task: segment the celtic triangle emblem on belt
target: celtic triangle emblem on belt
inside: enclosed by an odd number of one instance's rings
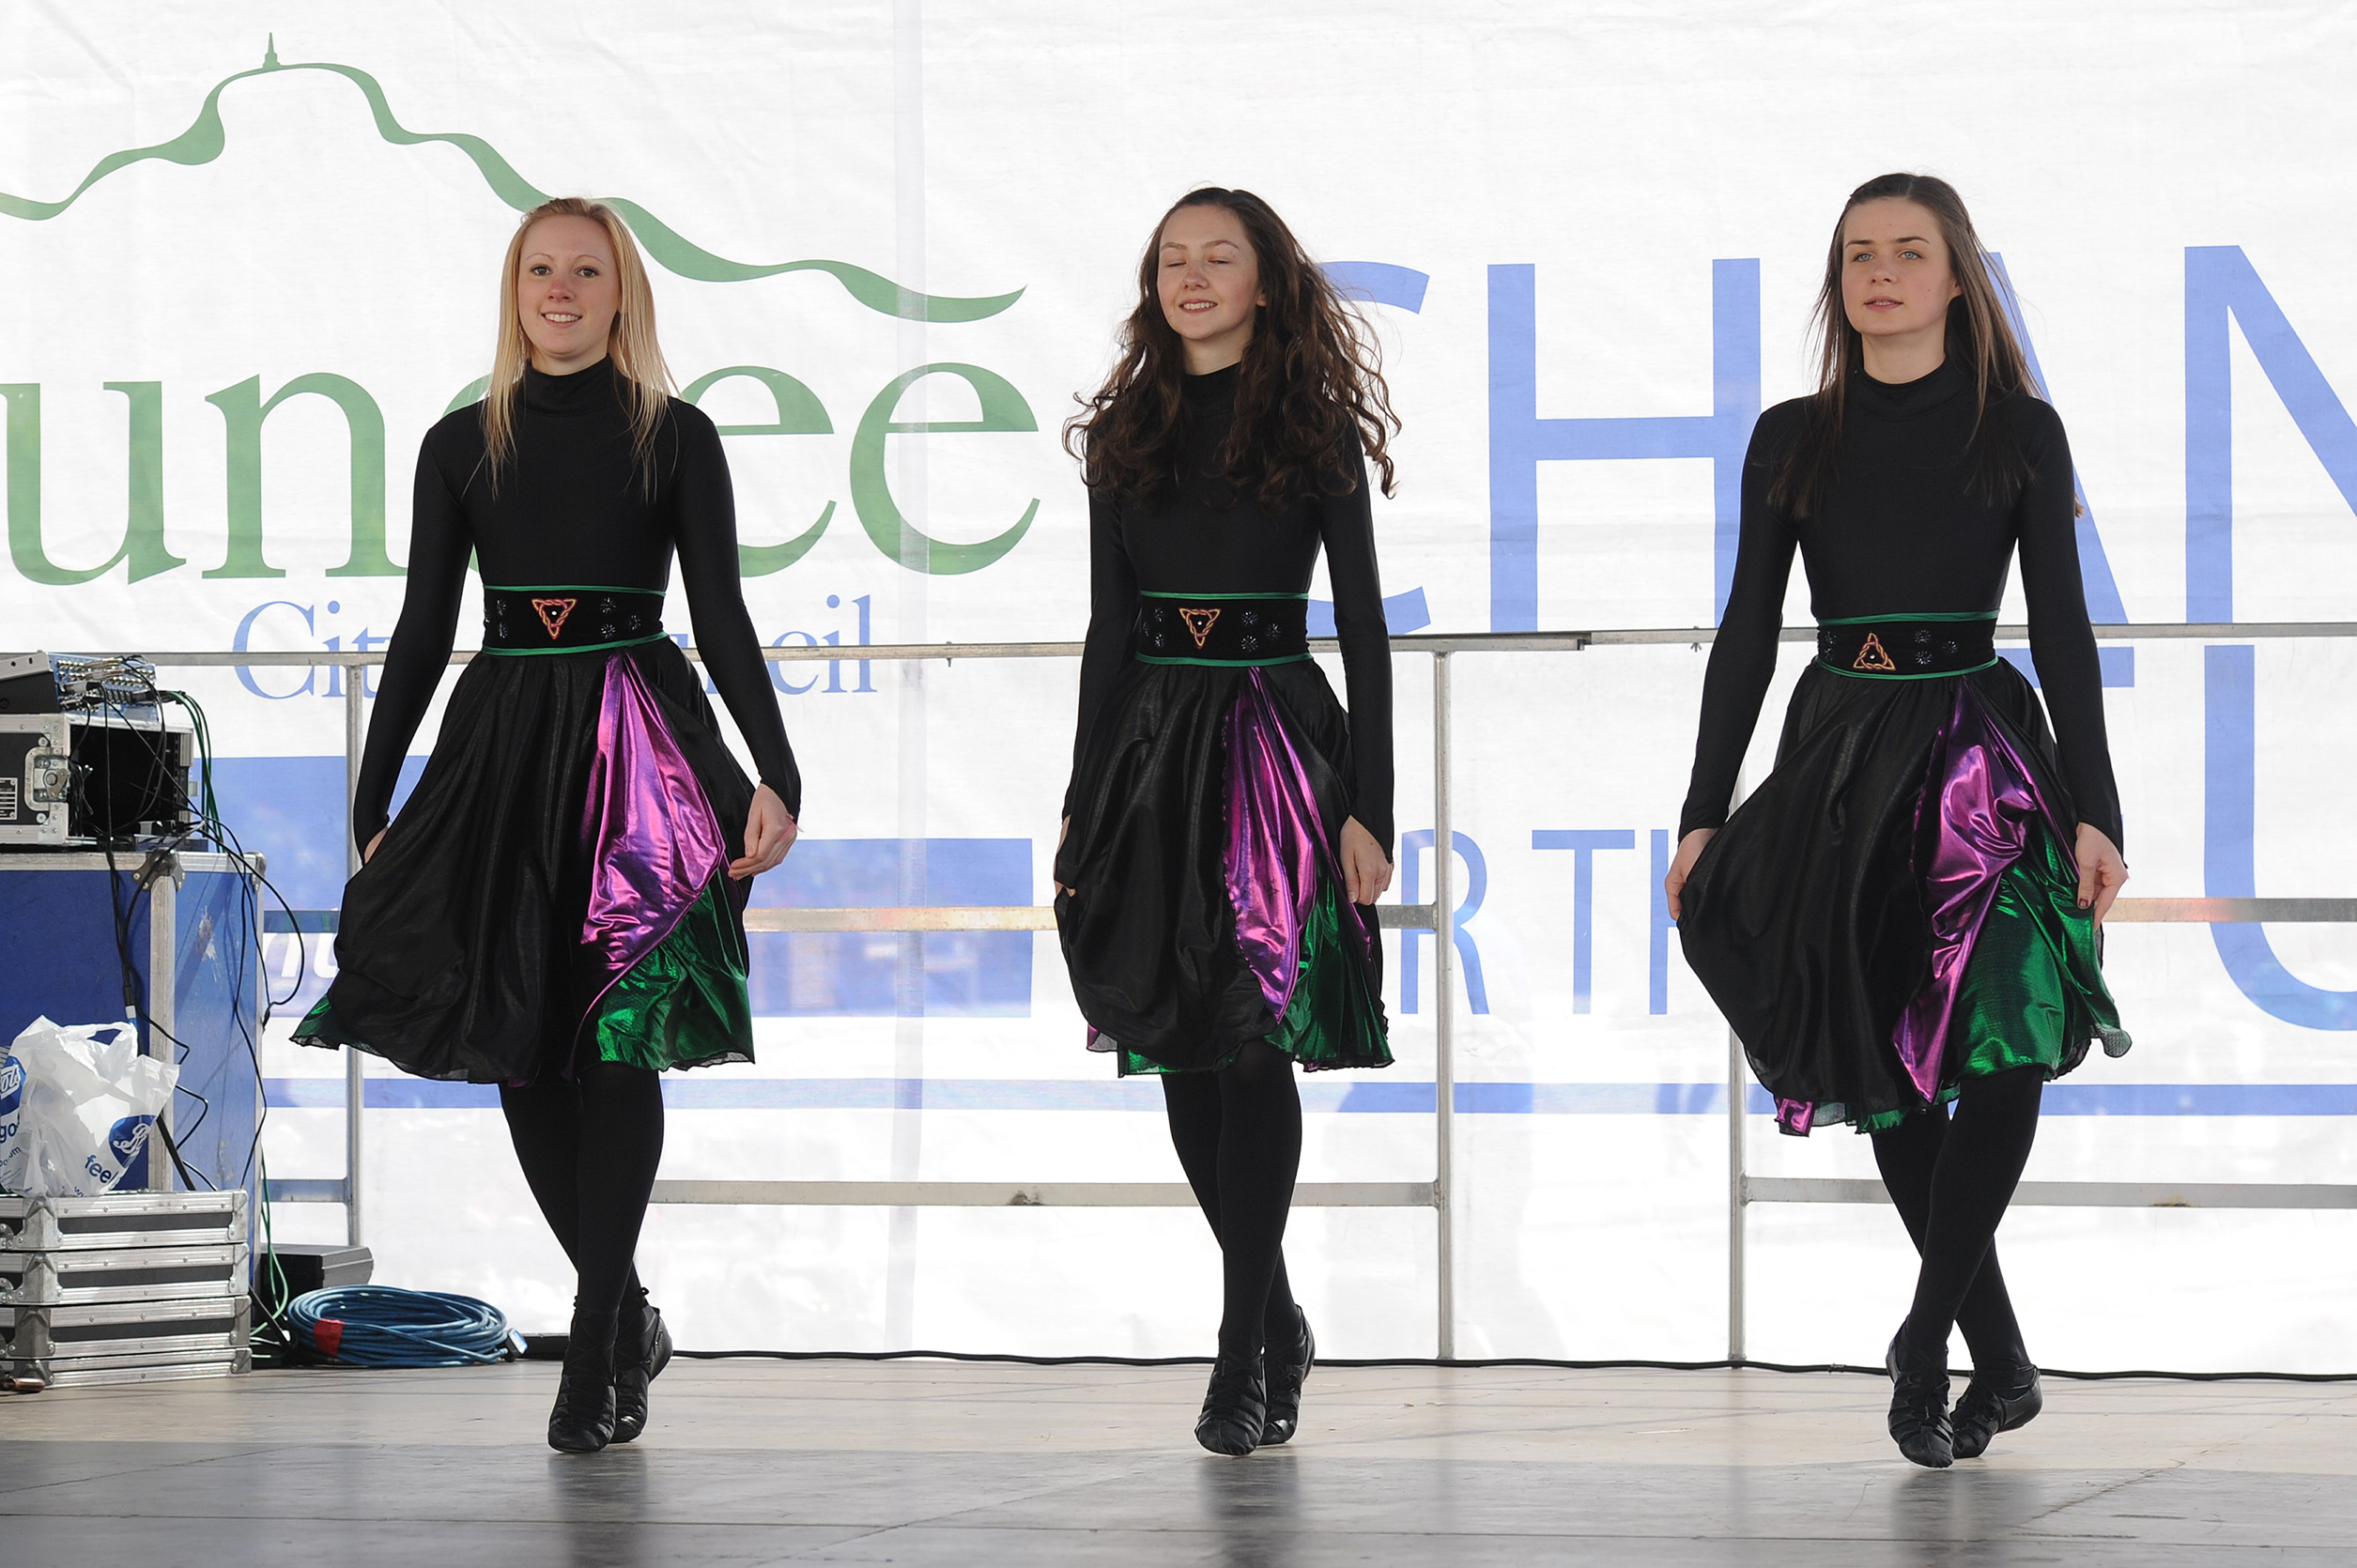
[[[1876,634],[1870,633],[1852,667],[1854,670],[1885,673],[1896,672],[1900,668],[1884,648]]]
[[[1219,608],[1182,608],[1178,611],[1188,629],[1198,651],[1205,647],[1209,633],[1222,612]]]
[[[533,597],[530,602],[553,641],[560,637],[565,621],[579,602],[577,597],[548,598]]]

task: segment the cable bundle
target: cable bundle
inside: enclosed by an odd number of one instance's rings
[[[519,1355],[523,1345],[499,1309],[471,1297],[369,1285],[320,1289],[300,1296],[286,1308],[286,1317],[300,1345],[330,1360],[360,1367],[439,1367],[495,1363]]]

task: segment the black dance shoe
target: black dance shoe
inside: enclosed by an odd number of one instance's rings
[[[2031,1367],[1987,1375],[1977,1371],[1952,1411],[1952,1452],[1957,1460],[1981,1457],[1995,1434],[2015,1430],[2032,1421],[2042,1409],[2042,1387],[2037,1368]]]
[[[549,1419],[547,1437],[551,1448],[565,1453],[594,1453],[603,1450],[614,1439],[616,1417],[613,1356],[610,1339],[602,1346],[576,1336],[568,1345],[557,1398]]]
[[[1212,1453],[1234,1456],[1247,1455],[1261,1444],[1268,1409],[1268,1398],[1260,1357],[1244,1358],[1223,1355],[1215,1360],[1205,1399],[1194,1428],[1198,1443]]]
[[[1297,1349],[1269,1368],[1267,1378],[1267,1413],[1260,1446],[1277,1446],[1287,1442],[1297,1434],[1302,1386],[1315,1362],[1315,1338],[1304,1314],[1297,1305],[1296,1312],[1300,1330]]]
[[[629,1443],[643,1434],[649,1414],[649,1385],[665,1369],[672,1356],[673,1343],[660,1312],[650,1305],[646,1309],[646,1328],[627,1352],[617,1349],[613,1385],[616,1406],[613,1443]]]
[[[1949,1468],[1953,1464],[1952,1431],[1947,1407],[1949,1381],[1945,1369],[1902,1372],[1899,1362],[1899,1340],[1894,1338],[1885,1361],[1893,1381],[1893,1395],[1887,1420],[1888,1431],[1905,1458],[1921,1467],[1936,1468]]]

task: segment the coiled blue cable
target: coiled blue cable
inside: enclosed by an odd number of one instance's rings
[[[520,1356],[524,1345],[497,1307],[470,1297],[371,1284],[317,1290],[299,1296],[286,1309],[287,1320],[302,1346],[342,1365],[408,1368],[490,1364]]]

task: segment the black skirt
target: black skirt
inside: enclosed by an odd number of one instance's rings
[[[1303,661],[1260,666],[1132,662],[1104,702],[1081,756],[1069,829],[1056,861],[1057,917],[1062,945],[1092,1049],[1117,1053],[1122,1072],[1212,1070],[1227,1065],[1247,1042],[1266,1038],[1308,1068],[1389,1066],[1381,994],[1381,948],[1373,907],[1350,905],[1340,897],[1340,831],[1350,816],[1348,717],[1315,662]],[[1240,816],[1256,808],[1240,796],[1230,753],[1240,713],[1249,736],[1267,735],[1302,786],[1273,834],[1315,838],[1291,846],[1315,867],[1315,891],[1302,883],[1306,913],[1293,930],[1300,966],[1284,1007],[1272,1006],[1268,965],[1241,946],[1230,868]]]
[[[698,791],[730,858],[738,856],[754,788],[723,745],[697,673],[676,644],[662,638],[622,651],[477,657],[461,673],[423,776],[374,855],[347,884],[335,948],[340,972],[295,1037],[304,1044],[357,1047],[420,1077],[484,1083],[529,1083],[569,1073],[581,1053],[655,1068],[751,1059],[741,914],[751,885],[701,872],[696,897],[638,911],[667,924],[641,935],[627,984],[617,984],[584,930],[600,860],[616,847],[593,825],[593,792],[617,760],[601,754],[601,713],[609,713],[609,677],[626,683],[656,746],[693,776],[671,794],[673,811]]]
[[[1924,679],[1856,679],[1812,662],[1792,696],[1773,771],[1705,847],[1681,894],[1680,940],[1687,961],[1740,1039],[1758,1080],[1776,1097],[1784,1130],[1806,1133],[1812,1121],[1845,1120],[1870,1131],[1952,1093],[1958,1074],[2036,1062],[2052,1077],[2077,1065],[2095,1038],[2116,1055],[2129,1047],[2100,974],[2098,933],[2075,902],[2074,815],[2041,704],[2022,673],[2004,661],[1970,673]],[[2008,808],[1950,820],[1990,768],[2012,776]],[[2032,1038],[1987,1039],[1987,1032],[2026,1033],[1992,1019],[2029,1020]],[[1946,893],[1932,886],[1946,856]]]

